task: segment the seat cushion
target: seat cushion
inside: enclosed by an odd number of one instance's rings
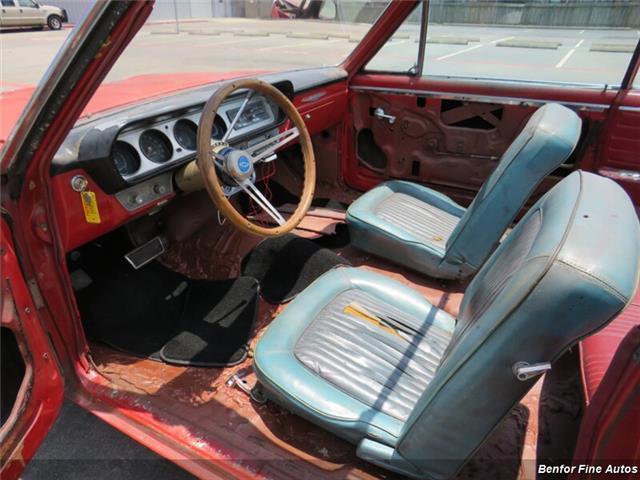
[[[455,278],[459,272],[455,266],[441,264],[445,254],[446,243],[466,210],[445,195],[423,186],[403,181],[386,182],[363,195],[350,206],[347,214],[352,244],[360,249],[388,259],[396,263],[428,275],[449,278]]]
[[[361,269],[341,268],[327,273],[300,294],[274,321],[256,347],[254,368],[268,396],[311,421],[355,443],[367,436],[393,446],[409,414],[433,377],[453,332],[455,319],[433,306],[420,295],[398,282]],[[367,315],[384,320],[381,325]]]
[[[604,329],[580,343],[580,356],[585,402],[589,405],[603,378],[617,350],[625,336],[636,326],[640,325],[640,292],[624,311],[618,316]]]

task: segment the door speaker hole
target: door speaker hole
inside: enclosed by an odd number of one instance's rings
[[[386,169],[388,162],[387,157],[374,140],[373,132],[369,129],[361,129],[357,135],[357,156],[360,162],[369,168],[375,171],[381,172]]]

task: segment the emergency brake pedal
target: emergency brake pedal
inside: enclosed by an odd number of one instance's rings
[[[163,241],[161,237],[157,236],[151,240],[129,252],[124,257],[132,266],[136,270],[147,264],[164,253],[166,249],[165,241]]]

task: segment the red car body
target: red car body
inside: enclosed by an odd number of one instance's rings
[[[18,140],[30,132],[15,128],[34,89],[23,89],[6,94],[2,101],[0,136],[4,145],[2,169],[2,325],[15,333],[28,370],[18,400],[21,405],[3,427],[1,455],[3,478],[17,478],[55,421],[65,395],[139,442],[202,478],[254,478],[251,460],[231,461],[239,456],[225,444],[197,437],[191,432],[149,412],[124,391],[114,399],[105,381],[91,364],[88,346],[80,326],[68,279],[64,275],[64,250],[79,246],[96,233],[84,230],[77,201],[60,194],[55,182],[67,182],[74,171],[50,181],[47,165],[71,128],[81,115],[88,115],[170,92],[257,72],[241,72],[143,76],[101,86],[102,79],[152,11],[153,2],[133,2],[109,33],[111,39],[100,47],[101,54],[87,64],[73,88],[67,92],[58,111],[31,151],[29,162],[23,166],[19,185],[6,178],[15,173],[7,162],[20,146]],[[553,101],[583,105],[582,116],[598,126],[581,152],[581,168],[614,177],[640,206],[640,181],[624,172],[640,172],[640,92],[630,86],[640,66],[638,48],[621,90],[572,89],[450,80],[442,81],[408,76],[361,73],[362,66],[376,53],[414,7],[414,2],[394,2],[341,66],[348,72],[348,78],[321,89],[331,101],[330,109],[294,98],[301,112],[320,109],[308,126],[311,132],[322,130],[331,116],[339,116],[342,127],[338,145],[343,153],[341,165],[343,180],[354,189],[367,190],[384,179],[359,166],[353,148],[352,112],[346,107],[359,87],[382,87],[397,91],[428,91],[442,96],[462,94],[470,98],[493,98],[511,109],[515,102],[531,103]],[[125,222],[132,217],[96,186],[92,186],[104,206],[105,231]],[[638,445],[639,428],[630,421],[602,426]],[[635,389],[617,388],[624,394],[638,396],[638,363],[624,365],[630,370],[617,381],[635,383]],[[608,438],[596,435],[601,426],[592,420],[583,433],[605,443]],[[598,454],[598,445],[579,450],[589,459]],[[610,359],[619,345],[614,342],[604,347]],[[274,5],[274,15],[285,15]],[[305,92],[306,99],[315,92]]]

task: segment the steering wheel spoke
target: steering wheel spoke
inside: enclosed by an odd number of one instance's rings
[[[265,212],[279,225],[284,225],[286,222],[280,213],[262,193],[255,185],[254,183],[249,180],[238,182],[238,184],[262,209]]]
[[[265,160],[275,154],[276,150],[289,143],[293,140],[299,137],[300,133],[297,127],[293,127],[289,129],[254,145],[246,149],[246,151],[251,157],[254,164]]]
[[[219,168],[223,169],[224,165],[225,159],[220,153],[216,152],[214,148],[212,148],[211,151],[215,165]]]
[[[254,90],[249,90],[236,114],[233,119],[227,130],[222,138],[222,142],[226,142],[230,136],[238,121],[241,117],[249,101],[254,94]]]

